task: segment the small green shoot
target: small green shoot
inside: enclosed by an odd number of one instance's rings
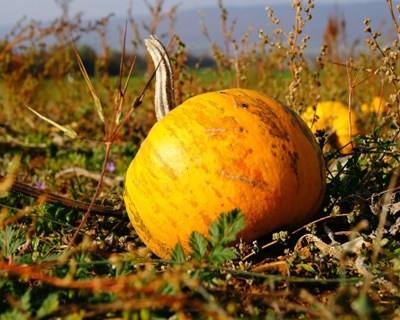
[[[245,221],[243,213],[240,210],[236,209],[228,213],[222,213],[218,219],[210,225],[208,238],[197,232],[192,233],[189,240],[189,244],[192,251],[192,258],[198,262],[204,261],[214,265],[220,265],[227,261],[235,259],[237,256],[235,248],[230,246],[237,238],[238,234],[245,228]],[[184,263],[187,259],[184,254],[182,244],[177,244],[173,250],[171,262],[176,263]]]

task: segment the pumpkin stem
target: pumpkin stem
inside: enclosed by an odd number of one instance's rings
[[[154,65],[157,69],[156,71],[155,88],[155,112],[158,121],[162,119],[171,109],[175,107],[173,73],[169,57],[165,48],[160,40],[152,34],[149,39],[145,39],[145,46],[153,61]]]

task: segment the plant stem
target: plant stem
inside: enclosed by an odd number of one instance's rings
[[[69,243],[66,250],[69,250],[74,244],[79,233],[85,224],[90,215],[92,209],[99,194],[100,194],[102,187],[107,164],[110,156],[111,148],[112,143],[108,141],[105,144],[105,156],[103,162],[101,174],[95,192],[87,209],[87,210],[83,216],[81,221],[78,227],[72,237],[72,238]]]

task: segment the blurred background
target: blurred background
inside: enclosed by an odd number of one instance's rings
[[[149,33],[142,25],[151,22],[152,13],[150,9],[151,4],[145,1],[121,0],[112,2],[107,0],[56,1],[50,0],[36,0],[33,6],[31,1],[23,0],[16,0],[5,4],[0,12],[0,36],[4,36],[15,24],[19,20],[24,17],[28,20],[34,19],[45,24],[58,17],[62,14],[63,7],[68,3],[67,15],[71,17],[81,14],[84,21],[94,20],[111,15],[106,30],[109,45],[114,48],[120,48],[120,31],[130,13],[135,19],[140,32],[144,37]],[[371,18],[377,28],[383,31],[391,26],[388,20],[386,1],[382,0],[316,0],[313,18],[304,30],[311,38],[308,52],[317,53],[323,40],[323,32],[330,16],[337,16],[346,26],[347,32],[343,41],[349,46],[357,44],[363,36],[363,21],[365,17]],[[202,22],[206,25],[214,41],[220,44],[224,42],[220,26],[220,15],[217,1],[212,0],[196,1],[185,1],[165,0],[163,4],[164,13],[173,9],[175,31],[187,46],[190,53],[195,54],[206,54],[209,49],[209,42],[202,33]],[[290,1],[282,0],[269,1],[261,0],[242,1],[238,0],[228,0],[223,2],[230,13],[229,18],[231,22],[235,20],[234,36],[238,36],[250,30],[256,31],[250,36],[252,41],[257,40],[257,31],[262,28],[267,32],[272,30],[272,25],[267,23],[265,10],[266,6],[271,6],[276,14],[280,19],[284,29],[291,27],[293,23],[294,12]],[[90,33],[82,36],[81,42],[99,50],[101,41]],[[166,16],[160,22],[157,28],[159,34],[167,33],[171,26]]]

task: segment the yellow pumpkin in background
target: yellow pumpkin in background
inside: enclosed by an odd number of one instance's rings
[[[371,113],[379,114],[384,113],[388,111],[388,108],[385,100],[379,96],[375,96],[371,99],[370,103],[365,103],[361,105],[361,109],[362,113],[366,114]]]
[[[350,134],[349,117],[349,110],[347,106],[340,102],[336,101],[325,101],[318,103],[315,111],[310,105],[301,116],[314,133],[318,130],[325,130],[328,134],[328,140],[334,148],[339,149],[344,153],[350,152],[352,149]],[[354,136],[360,133],[357,124],[357,116],[355,112],[352,112],[351,117],[351,135]]]
[[[188,240],[193,230],[206,235],[210,224],[218,218],[221,212],[227,212],[237,208],[241,209],[245,217],[246,227],[240,236],[245,240],[254,240],[276,229],[295,225],[312,217],[320,208],[325,189],[325,167],[321,152],[312,133],[297,114],[266,96],[251,90],[231,89],[202,94],[189,99],[170,111],[173,104],[172,74],[167,54],[160,41],[153,37],[145,42],[155,65],[159,67],[156,74],[155,108],[158,121],[151,130],[130,165],[126,175],[124,198],[129,217],[139,236],[152,252],[163,258],[168,258],[176,244],[180,243],[186,252],[190,251]]]

